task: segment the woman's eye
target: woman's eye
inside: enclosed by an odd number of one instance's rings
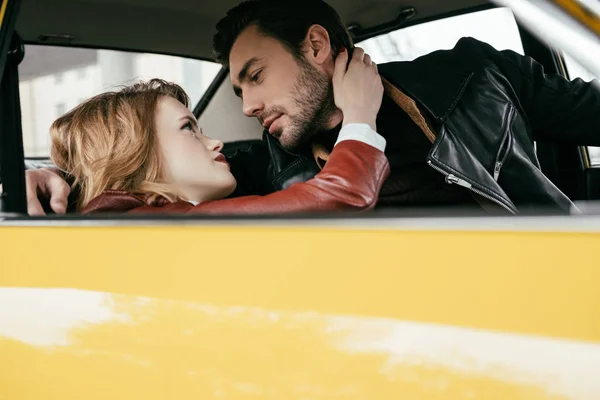
[[[183,125],[182,129],[192,131],[193,133],[193,124],[192,126],[191,122],[188,122],[184,125]]]

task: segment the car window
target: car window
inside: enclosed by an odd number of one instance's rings
[[[563,54],[564,59],[568,74],[571,80],[578,78],[580,78],[587,82],[591,81],[596,80],[600,82],[600,77],[596,76],[584,67],[572,57],[567,54]],[[590,159],[590,164],[593,166],[600,166],[600,147],[592,147],[588,147],[588,151]]]
[[[400,29],[359,43],[371,56],[376,63],[383,63],[393,61],[410,61],[436,50],[453,48],[460,38],[469,36],[488,43],[498,50],[510,49],[524,55],[522,43],[515,18],[511,11],[506,8],[497,8],[451,17]],[[586,81],[600,79],[582,66],[569,55],[565,54],[565,61],[570,79],[581,78]],[[591,165],[600,166],[600,147],[588,147]]]
[[[525,54],[515,18],[508,8],[495,8],[446,18],[401,29],[357,43],[378,63],[383,63],[393,61],[410,61],[436,50],[451,49],[463,37],[472,37],[481,41],[488,43],[498,50],[512,49],[520,54]]]
[[[161,78],[181,85],[190,97],[192,107],[196,104],[221,68],[219,64],[212,62],[173,56],[143,53],[137,53],[108,50],[27,45],[25,49],[25,57],[19,67],[20,89],[24,152],[26,157],[49,157],[50,142],[49,128],[54,120],[88,98],[105,91],[140,80],[154,78]]]

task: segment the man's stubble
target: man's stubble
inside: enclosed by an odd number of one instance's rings
[[[279,136],[279,140],[282,146],[287,149],[293,149],[306,142],[319,132],[329,129],[330,119],[337,110],[334,98],[332,81],[326,74],[320,71],[300,56],[297,60],[300,68],[300,72],[293,87],[293,101],[298,111],[296,115],[289,115],[291,122],[285,135]]]

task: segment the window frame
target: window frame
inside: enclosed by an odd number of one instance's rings
[[[18,65],[22,59],[24,49],[22,41],[16,32],[15,25],[22,0],[2,0],[0,7],[0,123],[0,171],[10,171],[2,176],[3,191],[0,195],[0,215],[4,213],[20,215],[27,212],[24,164],[24,158],[18,80]],[[14,67],[7,64],[14,62]]]
[[[193,112],[196,118],[200,117],[206,109],[213,98],[221,86],[226,80],[229,73],[229,68],[221,65],[221,68],[213,80],[194,107]]]
[[[176,221],[180,222],[191,221],[255,221],[276,220],[293,221],[333,219],[365,219],[365,216],[353,214],[349,215],[325,213],[319,216],[315,214],[305,215],[263,216],[212,216],[202,215],[186,216],[164,215],[142,216],[126,216],[120,215],[107,218],[103,216],[94,216],[77,214],[61,215],[50,214],[43,217],[31,217],[26,215],[18,216],[10,216],[4,221],[22,222],[33,221],[38,224],[45,221],[54,221],[59,220],[64,221],[69,225],[78,225],[76,221],[104,221],[111,226],[128,223],[135,221],[145,222],[160,221]],[[396,30],[453,17],[502,7],[495,4],[484,4],[471,7],[462,8],[422,19],[410,20],[394,25],[390,25],[387,30],[378,31],[371,35],[361,36],[360,41],[367,40],[373,37],[386,34]],[[198,117],[204,111],[212,98],[221,85],[226,84],[225,80],[229,70],[223,66],[204,94],[194,108],[198,113]],[[376,212],[366,217],[368,219],[381,219],[413,217],[419,218],[424,217],[430,217],[436,214],[436,210],[430,210],[420,213],[413,210],[406,212],[398,209],[391,212]],[[53,44],[53,46],[84,48],[136,52],[135,50],[112,47],[76,46],[65,44]],[[156,54],[176,56],[205,61],[215,61],[183,54],[157,53],[151,53]],[[450,217],[478,215],[467,210],[462,210],[451,214]],[[516,21],[522,38],[525,55],[529,54],[523,35],[524,28]],[[552,50],[544,45],[532,36],[539,46],[543,47],[548,54],[552,54]],[[447,210],[442,212],[439,216],[449,216]],[[41,44],[33,42],[28,44]]]

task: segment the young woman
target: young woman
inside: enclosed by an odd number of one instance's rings
[[[77,207],[80,212],[154,213],[261,214],[340,210],[364,210],[375,205],[382,184],[389,172],[389,165],[384,154],[385,140],[374,131],[376,114],[381,104],[383,89],[375,65],[353,60],[345,71],[346,63],[336,63],[336,72],[338,79],[334,79],[334,94],[336,103],[345,116],[338,140],[324,168],[312,180],[294,185],[283,191],[264,196],[249,196],[226,199],[236,187],[236,181],[221,150],[224,144],[204,135],[188,107],[188,97],[179,86],[159,80],[135,84],[119,91],[101,94],[85,102],[55,121],[51,128],[52,158],[59,169],[74,178],[73,188],[78,191]],[[344,72],[337,70],[343,65]]]

